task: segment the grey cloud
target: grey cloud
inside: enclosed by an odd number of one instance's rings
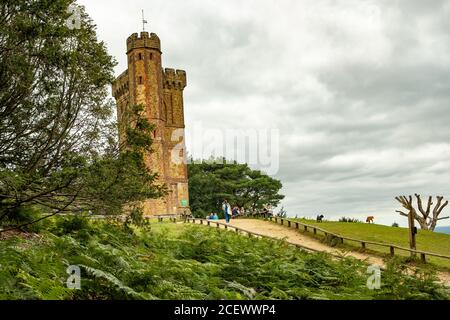
[[[187,70],[189,84],[185,92],[187,129],[188,133],[198,121],[208,128],[279,128],[281,133],[280,156],[280,172],[275,176],[283,181],[286,198],[283,203],[289,214],[313,216],[318,212],[326,212],[329,217],[351,215],[363,219],[366,214],[374,214],[380,223],[405,222],[393,212],[398,208],[393,196],[418,192],[425,194],[441,194],[449,198],[450,128],[450,7],[448,1],[399,0],[368,1],[363,4],[379,9],[377,15],[366,17],[360,1],[267,0],[229,1],[153,1],[151,7],[145,0],[135,0],[132,8],[145,8],[151,28],[162,39],[164,66]],[[140,10],[132,10],[128,4],[119,0],[81,0],[98,25],[100,38],[106,41],[111,53],[119,60],[118,75],[125,67],[125,41],[128,34],[138,31]]]

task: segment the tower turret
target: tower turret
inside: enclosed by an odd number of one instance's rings
[[[127,53],[134,49],[142,48],[146,48],[155,50],[160,52],[161,54],[161,43],[159,38],[155,33],[151,33],[145,32],[141,32],[140,36],[136,33],[132,34],[127,40]]]
[[[113,94],[117,102],[119,127],[126,127],[128,122],[126,115],[126,109],[138,104],[144,106],[144,115],[155,127],[153,134],[152,152],[145,156],[147,165],[151,171],[158,174],[159,183],[166,185],[169,191],[168,195],[162,199],[150,199],[143,203],[144,213],[148,216],[163,214],[172,214],[189,212],[189,201],[187,169],[187,164],[172,161],[172,156],[174,152],[183,158],[186,154],[184,136],[184,112],[183,91],[186,86],[186,72],[181,70],[168,69],[162,69],[162,56],[160,39],[155,33],[141,32],[140,34],[134,33],[127,40],[128,70],[120,75],[113,85]],[[177,141],[172,141],[173,137],[177,137]],[[179,130],[183,130],[181,136]],[[182,147],[180,151],[180,142]]]
[[[130,89],[134,94],[135,100],[131,99],[131,103],[153,106],[147,109],[147,115],[150,120],[162,120],[162,74],[160,70],[162,69],[161,46],[159,37],[152,32],[149,37],[148,32],[141,32],[140,37],[136,33],[130,36],[127,40],[128,67],[130,79]]]

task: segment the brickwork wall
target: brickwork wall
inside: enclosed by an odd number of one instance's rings
[[[128,69],[117,78],[113,85],[113,94],[117,103],[120,138],[123,142],[123,130],[128,124],[128,120],[124,115],[126,109],[137,104],[145,105],[144,114],[150,122],[156,126],[153,135],[152,153],[146,155],[145,160],[148,167],[159,174],[158,183],[166,185],[169,191],[168,195],[161,199],[150,199],[142,204],[146,216],[166,214],[182,213],[189,210],[188,175],[186,161],[186,152],[184,136],[184,112],[183,91],[187,83],[185,70],[162,69],[161,48],[160,40],[156,34],[143,32],[139,36],[137,33],[130,36],[127,40]]]

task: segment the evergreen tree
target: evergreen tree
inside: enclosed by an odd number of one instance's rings
[[[115,62],[108,53],[103,42],[98,41],[94,24],[80,6],[79,16],[73,17],[69,9],[73,0],[4,0],[0,4],[0,224],[12,219],[25,207],[38,206],[53,214],[64,211],[94,210],[98,213],[116,213],[140,200],[161,195],[165,191],[153,184],[156,176],[147,170],[144,161],[144,153],[150,150],[151,141],[150,137],[151,125],[139,116],[143,108],[138,107],[129,111],[134,115],[133,124],[127,131],[127,149],[119,153],[116,124],[113,120],[114,106],[109,97],[110,85],[114,78],[113,69]],[[70,26],[69,19],[79,19],[76,24]]]
[[[277,206],[284,196],[278,193],[282,187],[282,183],[258,170],[253,170],[246,164],[239,164],[235,162],[228,163],[223,159],[217,159],[217,161],[193,161],[188,165],[189,175],[189,187],[191,208],[194,214],[199,216],[203,216],[207,213],[220,211],[221,204],[225,198],[232,206],[236,205],[245,208],[249,211],[255,212],[262,209],[266,205]]]

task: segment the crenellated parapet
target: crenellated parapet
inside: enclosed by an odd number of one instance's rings
[[[126,95],[129,91],[129,83],[128,70],[127,70],[121,74],[114,82],[112,86],[112,93],[115,99],[120,99],[125,93]]]
[[[141,31],[140,36],[136,33],[132,34],[127,40],[127,53],[134,49],[143,48],[147,48],[156,50],[160,52],[161,52],[161,43],[159,37],[154,33],[149,34],[148,32],[142,32]]]
[[[177,70],[169,68],[165,68],[163,71],[163,85],[164,89],[176,89],[183,90],[186,86],[187,84],[186,73],[184,70]]]

